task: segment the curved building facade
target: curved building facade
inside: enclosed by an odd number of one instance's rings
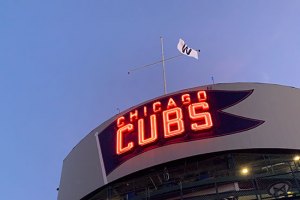
[[[104,200],[173,199],[267,199],[290,198],[294,199],[300,197],[300,130],[299,126],[300,118],[300,90],[295,88],[270,84],[248,83],[228,83],[193,88],[176,92],[153,99],[131,108],[113,117],[99,126],[90,133],[77,145],[73,149],[64,160],[58,196],[58,200]]]

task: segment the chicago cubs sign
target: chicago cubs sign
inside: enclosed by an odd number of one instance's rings
[[[213,126],[211,115],[209,111],[209,104],[206,102],[207,98],[205,90],[197,92],[196,102],[192,102],[190,94],[182,94],[178,103],[171,97],[167,99],[167,104],[163,105],[161,101],[156,101],[148,106],[144,106],[140,113],[138,108],[130,112],[126,117],[122,116],[117,119],[117,128],[118,126],[116,141],[116,153],[119,155],[123,154],[134,149],[136,145],[143,146],[154,143],[158,140],[158,134],[163,134],[162,138],[170,138],[179,136],[184,134],[186,127],[194,132],[205,130],[212,128]],[[135,129],[137,138],[138,143],[136,144],[132,141],[124,143],[126,137],[130,134],[134,134]],[[163,129],[158,131],[157,124],[158,126],[158,116],[162,116],[162,125]],[[145,132],[145,123],[147,124],[150,130],[149,133]],[[189,117],[190,127],[187,127],[188,126],[186,118]],[[148,111],[152,114],[148,118]],[[148,119],[150,122],[144,122]]]
[[[111,173],[114,169],[131,158],[152,149],[171,144],[222,136],[245,131],[256,127],[263,123],[264,121],[237,116],[223,111],[224,109],[232,106],[242,101],[252,94],[253,90],[237,91],[202,90],[192,91],[166,96],[135,108],[119,117],[97,136],[98,138],[102,154],[106,174]]]

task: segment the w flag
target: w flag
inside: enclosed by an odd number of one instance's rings
[[[179,44],[178,42],[177,48],[181,53],[188,56],[193,57],[197,59],[198,59],[198,51],[188,47],[182,39],[179,39]],[[200,50],[199,51],[200,53]]]

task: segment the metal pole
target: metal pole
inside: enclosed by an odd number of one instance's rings
[[[163,74],[164,88],[164,94],[167,94],[166,83],[166,78],[165,68],[165,64],[164,60],[165,62],[164,55],[163,40],[162,36],[161,38],[160,36],[161,43],[162,57],[162,62]]]
[[[183,190],[182,186],[182,182],[180,180],[179,184],[180,188],[180,200],[183,200],[183,193],[182,188]]]

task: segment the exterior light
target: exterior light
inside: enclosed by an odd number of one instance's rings
[[[287,192],[288,196],[289,197],[293,197],[294,195],[295,194],[291,191],[289,191]]]
[[[246,167],[245,167],[241,169],[240,173],[243,175],[248,175],[249,173],[249,169]]]
[[[300,160],[300,156],[296,155],[298,156],[296,156],[292,159],[295,161],[299,161]]]

